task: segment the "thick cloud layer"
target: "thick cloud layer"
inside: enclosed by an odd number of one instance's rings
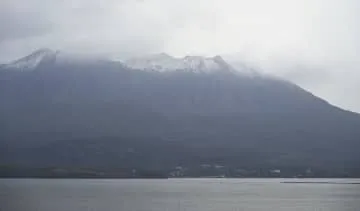
[[[46,47],[85,53],[91,53],[120,58],[134,55],[161,52],[167,52],[176,56],[188,54],[213,55],[217,54],[230,55],[233,59],[251,62],[268,72],[278,74],[297,83],[329,101],[345,108],[360,111],[360,98],[356,95],[360,87],[357,83],[360,78],[358,71],[360,64],[360,40],[359,15],[360,2],[356,0],[236,0],[107,0],[100,1],[93,0],[1,0],[0,5],[0,62],[6,62],[29,53],[37,48]]]

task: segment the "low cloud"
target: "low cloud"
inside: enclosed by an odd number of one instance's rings
[[[185,0],[181,1],[161,0],[48,0],[1,0],[0,5],[0,62],[6,62],[25,55],[38,48],[46,47],[84,53],[100,54],[112,57],[126,57],[135,55],[159,52],[167,52],[176,56],[191,54],[211,56],[218,54],[234,55],[241,61],[249,61],[269,72],[280,75],[301,85],[331,102],[349,109],[360,111],[360,100],[355,94],[355,90],[360,90],[360,86],[354,78],[360,78],[359,68],[360,64],[360,28],[358,27],[360,18],[360,2],[356,0],[252,0]],[[353,94],[342,97],[344,89],[354,89]]]

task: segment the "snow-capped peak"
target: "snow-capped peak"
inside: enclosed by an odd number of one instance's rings
[[[94,56],[78,54],[48,49],[44,48],[35,51],[29,55],[14,61],[8,64],[3,65],[2,68],[8,69],[12,69],[26,71],[34,70],[40,66],[45,64],[58,65],[81,65],[85,64],[87,65],[103,60],[102,58]]]
[[[164,53],[160,53],[143,57],[133,58],[128,60],[124,62],[126,66],[135,69],[150,71],[168,72],[169,71],[182,71],[198,73],[210,73],[222,71],[229,72],[234,72],[235,70],[229,65],[219,56],[212,57],[192,56],[186,56],[182,58],[175,58],[169,55]]]
[[[5,65],[6,68],[13,69],[13,68],[16,69],[28,70],[36,68],[40,63],[54,59],[56,57],[57,51],[55,51],[45,48],[35,51],[27,56]]]

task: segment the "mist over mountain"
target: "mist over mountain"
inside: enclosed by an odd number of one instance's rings
[[[16,61],[0,66],[0,134],[1,164],[6,164],[44,167],[49,166],[98,166],[132,168],[169,169],[179,165],[189,168],[205,164],[217,164],[235,168],[320,168],[354,170],[360,166],[360,157],[358,151],[360,144],[360,115],[334,106],[288,81],[262,74],[246,66],[233,67],[219,56],[209,58],[194,56],[176,58],[163,54],[131,59],[121,62],[95,58],[87,58],[47,49],[42,49]]]

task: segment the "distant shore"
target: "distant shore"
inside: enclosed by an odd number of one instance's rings
[[[360,185],[360,182],[342,182],[326,181],[322,181],[324,182],[318,181],[283,181],[285,182],[281,182],[279,183],[292,184],[338,184],[340,185],[345,184],[356,185]]]

